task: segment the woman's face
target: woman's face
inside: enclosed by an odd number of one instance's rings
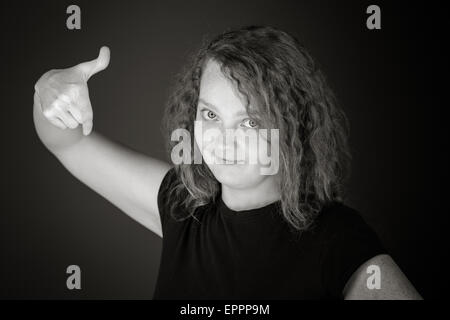
[[[245,107],[245,99],[238,91],[232,82],[222,74],[219,64],[213,60],[209,60],[202,74],[195,126],[195,140],[205,162],[219,182],[231,188],[245,189],[254,187],[271,175],[261,174],[263,168],[270,167],[259,161],[258,152],[265,152],[267,158],[271,146],[265,137],[261,136],[260,127],[257,121],[249,117]],[[250,137],[256,137],[256,139],[237,139],[232,134],[244,133]]]

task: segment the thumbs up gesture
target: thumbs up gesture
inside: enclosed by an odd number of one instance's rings
[[[89,96],[87,82],[91,76],[103,70],[108,66],[110,58],[110,49],[104,45],[100,50],[98,57],[93,60],[81,63],[70,68],[64,69],[53,69],[42,75],[35,85],[35,94],[34,98],[35,104],[39,105],[43,114],[48,121],[61,129],[69,128],[74,129],[82,124],[82,130],[84,135],[88,135],[92,130],[93,124],[93,112]]]

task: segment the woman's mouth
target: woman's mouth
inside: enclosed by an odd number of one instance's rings
[[[240,165],[245,164],[245,161],[239,160],[241,161],[226,159],[227,158],[216,157],[217,160],[218,158],[218,164],[222,164],[233,165],[233,164]]]

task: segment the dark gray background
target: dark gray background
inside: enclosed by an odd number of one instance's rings
[[[112,52],[110,67],[89,80],[90,95],[94,110],[94,130],[152,156],[166,160],[159,126],[163,110],[174,76],[185,63],[186,55],[197,49],[205,35],[214,35],[227,29],[252,24],[272,25],[292,33],[302,41],[322,68],[351,122],[351,144],[353,155],[353,174],[349,186],[349,205],[357,209],[377,232],[396,261],[425,298],[440,298],[447,289],[448,282],[443,262],[448,254],[446,238],[448,159],[445,154],[447,144],[444,112],[448,105],[439,99],[447,89],[439,78],[447,66],[442,49],[444,20],[439,17],[440,7],[429,2],[413,5],[409,2],[385,3],[381,1],[226,1],[36,1],[15,5],[2,3],[2,50],[6,55],[2,72],[2,189],[0,236],[0,298],[152,298],[161,252],[161,240],[70,175],[44,147],[36,135],[32,119],[33,85],[49,69],[66,67],[97,57],[100,46],[108,45]],[[382,30],[370,31],[365,26],[367,5],[377,3],[382,9]],[[82,12],[82,29],[74,32],[66,29],[66,7],[78,3]],[[78,264],[82,271],[82,291],[66,290],[66,266]]]

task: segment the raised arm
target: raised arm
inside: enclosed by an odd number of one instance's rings
[[[87,83],[90,76],[106,68],[109,62],[109,51],[108,47],[102,47],[98,58],[67,69],[49,71],[40,78],[35,86],[33,113],[35,128],[39,138],[46,147],[62,164],[71,174],[112,203],[132,218],[146,227],[161,237],[162,233],[157,200],[157,195],[162,179],[171,166],[167,163],[147,156],[111,140],[92,130],[93,113],[88,94]]]

